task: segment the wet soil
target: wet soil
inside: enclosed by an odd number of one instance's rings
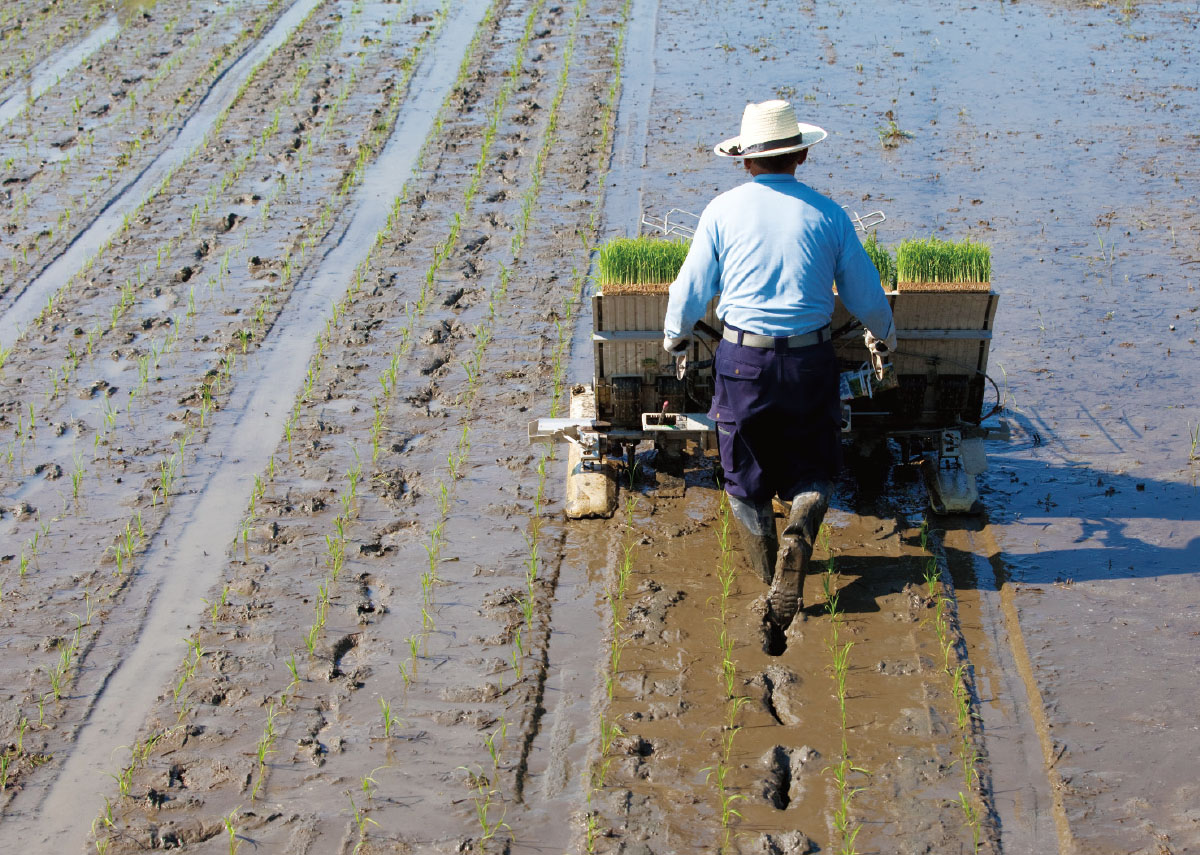
[[[286,851],[906,852],[1185,852],[1200,846],[1194,777],[1199,463],[1192,460],[1200,237],[1196,214],[1195,4],[806,4],[748,9],[660,0],[159,3],[120,11],[117,32],[0,128],[5,239],[0,244],[0,634],[0,825],[29,852],[268,849]],[[991,243],[1001,306],[991,360],[1015,441],[991,447],[983,519],[929,519],[917,467],[895,459],[859,461],[843,478],[804,592],[808,608],[774,656],[763,651],[761,588],[724,532],[713,458],[693,449],[684,499],[656,495],[655,456],[645,448],[611,521],[562,521],[563,462],[525,443],[526,421],[566,409],[571,380],[587,382],[589,255],[597,240],[634,231],[642,210],[699,209],[743,177],[708,150],[735,130],[745,100],[785,96],[832,137],[814,150],[800,177],[858,211],[885,210],[882,243],[933,232]],[[12,3],[1,17],[0,101],[33,69],[28,44],[62,57],[110,20],[102,6]],[[847,655],[844,716],[832,657]]]

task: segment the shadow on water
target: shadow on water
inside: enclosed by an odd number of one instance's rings
[[[1068,448],[1066,441],[1041,419],[1018,413],[1008,415],[1027,439],[1026,446],[992,450],[990,472],[979,480],[987,513],[982,521],[947,517],[945,523],[966,529],[987,522],[1047,531],[1048,547],[1039,549],[1037,537],[1031,539],[1035,550],[1021,554],[1006,550],[996,569],[998,585],[1006,581],[1042,583],[1195,575],[1200,568],[1200,538],[1194,524],[1200,520],[1200,492],[1194,480],[1199,471],[1193,462],[1190,480],[1185,469],[1177,480],[1106,469],[1065,459],[1033,459],[1037,448],[1047,448],[1051,455]],[[1135,451],[1103,431],[1115,454],[1130,455]],[[1085,415],[1099,428],[1101,424],[1085,411]]]
[[[1000,551],[988,557],[995,579],[977,579],[972,558],[945,546],[957,588],[995,589],[1009,582],[1044,584],[1194,575],[1200,572],[1200,541],[1193,524],[1200,520],[1200,490],[1191,483],[1104,470],[1091,465],[1028,459],[1026,451],[1058,442],[1050,426],[1017,414],[1014,419],[1028,447],[989,447],[990,471],[978,479],[985,510],[983,515],[934,515],[929,511],[919,467],[895,462],[886,455],[857,459],[849,452],[833,506],[847,514],[872,515],[914,532],[926,517],[934,530],[980,532],[993,523],[1056,531],[1043,547],[1027,552]],[[892,582],[902,576],[892,559],[846,556],[838,559],[843,574],[860,577],[847,585],[842,602],[852,612],[878,612],[875,597],[896,590]],[[909,545],[916,545],[915,535],[908,536]]]

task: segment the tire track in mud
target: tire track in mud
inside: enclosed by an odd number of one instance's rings
[[[30,72],[28,83],[24,87],[26,91],[14,91],[15,85],[5,92],[0,92],[0,130],[9,123],[46,91],[117,35],[119,31],[119,23],[112,17],[77,44],[63,49],[56,55],[48,58]]]
[[[250,47],[225,71],[218,76],[196,108],[161,154],[110,196],[101,213],[73,238],[67,249],[43,268],[13,300],[0,319],[0,348],[10,348],[30,323],[41,314],[44,306],[106,248],[133,215],[167,186],[176,170],[203,148],[209,131],[238,97],[242,85],[291,35],[304,20],[326,0],[295,0],[254,45]]]
[[[102,2],[89,2],[85,5],[53,0],[54,2],[31,3],[27,6],[38,6],[36,10],[23,9],[19,3],[6,3],[0,18],[0,63],[0,87],[7,81],[22,78],[29,74],[30,66],[36,62],[35,56],[44,55],[72,37],[78,30],[92,22],[98,22],[111,13]],[[45,33],[44,29],[57,23],[58,27],[53,33]],[[76,10],[82,5],[82,13]],[[19,53],[19,57],[8,58]]]
[[[215,503],[224,507],[214,515],[221,516],[231,494],[248,494],[248,477],[238,473],[245,471],[243,457],[238,465],[228,464],[216,470],[202,494],[192,502],[197,510],[178,509],[174,516],[193,517],[180,531],[178,522],[163,529],[161,547],[153,549],[147,558],[160,563],[163,571],[170,566],[174,572],[166,577],[164,587],[153,602],[142,637],[151,647],[172,636],[169,629],[157,636],[154,631],[161,626],[179,625],[191,613],[197,599],[195,590],[206,590],[209,579],[200,568],[200,579],[191,581],[190,595],[183,596],[171,587],[179,587],[178,558],[181,537],[187,547],[189,538],[196,541],[198,547],[191,553],[198,557],[213,536],[212,516],[204,516],[205,502],[210,507]],[[405,117],[393,138],[391,148],[375,166],[376,172],[389,175],[411,162],[418,144],[432,119],[432,108],[449,82],[442,71],[447,53],[461,49],[461,32],[475,26],[468,7],[456,15],[439,42],[433,57],[422,64],[420,76],[415,85],[418,95],[404,106]],[[326,257],[335,264],[343,264],[346,256],[364,251],[370,244],[365,238],[373,237],[375,229],[387,219],[391,200],[379,191],[386,183],[371,178],[352,209],[336,246],[341,248],[343,257],[338,257],[336,249]],[[346,287],[346,279],[326,276],[317,286],[303,289],[281,324],[290,331],[307,329],[310,334],[320,327],[331,293],[338,293]],[[251,431],[243,419],[257,420],[256,414],[247,415],[251,400],[255,410],[270,396],[262,394],[275,379],[267,373],[256,383],[240,388],[235,392],[242,404],[231,407],[230,420],[237,422],[250,445],[262,445],[264,438],[276,436],[291,391],[283,392],[273,431],[258,420]],[[130,698],[138,695],[138,685],[150,692],[157,692],[160,684],[146,680],[146,671],[133,673],[135,669],[127,668],[108,685],[107,699],[92,715],[93,720],[103,722],[122,718],[122,711],[111,707],[127,707]],[[290,364],[296,362],[295,346],[285,342],[281,344],[277,333],[273,346],[264,350],[265,358]],[[88,764],[84,758],[87,742],[81,738],[81,746],[72,757],[72,764],[81,769]],[[179,623],[163,617],[163,609],[180,609]],[[104,736],[93,737],[98,752],[103,755]],[[237,528],[232,522],[225,527],[231,535]],[[224,453],[242,453],[236,445]],[[144,654],[139,647],[133,658],[139,660]],[[133,681],[128,693],[123,691],[131,676]],[[279,393],[284,387],[270,388],[270,393]],[[318,273],[327,272],[323,266],[317,266]],[[297,316],[302,319],[300,323],[291,323]],[[53,813],[53,803],[49,802],[48,810]],[[229,508],[239,508],[241,504],[232,504]]]
[[[259,0],[224,4],[214,10],[194,0],[162,0],[154,7],[165,23],[139,14],[125,17],[120,33],[75,75],[46,93],[29,107],[0,145],[5,164],[9,220],[4,227],[11,240],[4,245],[4,269],[0,289],[6,301],[70,245],[71,241],[100,214],[125,183],[159,156],[211,86],[278,15],[287,0]]]
[[[1062,797],[1066,785],[1056,767],[1062,748],[1054,741],[1013,601],[1013,587],[1004,581],[999,550],[985,519],[947,530],[940,537],[950,575],[975,589],[964,592],[960,586],[956,597],[964,641],[975,657],[976,680],[991,690],[981,690],[980,709],[984,734],[1001,748],[988,753],[1003,847],[1012,852],[1056,850],[1064,855],[1077,851]]]

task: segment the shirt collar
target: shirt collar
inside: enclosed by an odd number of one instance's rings
[[[752,179],[756,183],[798,183],[798,180],[793,175],[770,173],[756,176]]]

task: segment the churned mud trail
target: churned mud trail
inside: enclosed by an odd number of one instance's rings
[[[746,577],[722,524],[710,462],[697,459],[686,502],[654,498],[652,455],[642,462],[650,484],[623,495],[624,520],[604,526],[572,524],[567,543],[607,558],[600,604],[611,616],[590,773],[592,808],[580,848],[796,852],[859,847],[868,851],[989,851],[1057,848],[1056,805],[1042,762],[1039,732],[997,611],[980,611],[973,589],[966,602],[969,626],[962,626],[955,586],[963,562],[947,566],[938,522],[924,523],[924,494],[912,469],[899,467],[882,492],[861,493],[850,479],[842,486],[828,542],[807,585],[808,620],[794,627],[782,655],[767,656],[760,624],[762,582]],[[837,53],[820,26],[798,34],[812,10],[801,9],[769,33],[709,4],[701,22],[679,4],[641,4],[640,20],[658,20],[658,42],[642,32],[626,70],[625,96],[606,210],[609,234],[636,233],[639,216],[677,206],[699,213],[707,198],[737,179],[719,175],[705,154],[724,127],[732,128],[753,86],[780,86],[770,69],[807,41],[832,64]],[[697,63],[723,79],[739,78],[738,92],[727,82],[688,102]],[[657,103],[689,102],[687,110],[645,117],[645,92]]]

